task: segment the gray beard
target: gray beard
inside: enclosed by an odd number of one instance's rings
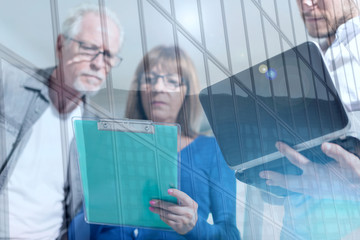
[[[73,86],[73,88],[84,96],[86,96],[90,97],[96,95],[98,92],[104,85],[106,81],[103,81],[103,82],[97,89],[89,91],[89,89],[88,91],[81,82],[79,78],[78,78],[74,81]]]

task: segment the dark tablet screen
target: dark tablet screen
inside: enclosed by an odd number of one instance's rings
[[[276,141],[282,141],[292,146],[344,129],[348,123],[348,119],[328,72],[323,62],[321,54],[316,45],[310,42],[306,42],[252,67],[202,90],[200,94],[200,100],[225,159],[230,167],[238,165],[261,157],[277,151],[275,147]]]

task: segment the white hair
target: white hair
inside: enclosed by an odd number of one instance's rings
[[[94,13],[100,16],[106,16],[114,22],[118,28],[120,33],[119,40],[120,38],[119,46],[121,47],[123,41],[124,35],[123,28],[116,14],[111,10],[104,6],[100,9],[100,5],[89,3],[84,3],[72,9],[71,9],[67,17],[63,23],[62,28],[62,34],[67,37],[73,38],[79,33],[83,17],[88,13]],[[103,15],[100,14],[100,10],[102,11]]]

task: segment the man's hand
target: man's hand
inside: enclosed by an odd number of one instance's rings
[[[297,192],[319,198],[330,198],[343,199],[350,195],[360,197],[360,159],[353,154],[345,150],[340,145],[329,143],[323,143],[321,148],[324,153],[335,160],[326,164],[318,164],[311,161],[287,145],[279,141],[276,145],[277,149],[293,164],[303,170],[302,175],[285,175],[271,171],[263,171],[259,174],[261,178],[267,179],[266,183],[270,186],[279,186],[287,189],[291,191]]]
[[[150,201],[151,206],[149,209],[154,213],[159,214],[161,219],[178,233],[183,235],[187,233],[192,230],[195,226],[198,219],[197,211],[198,205],[194,200],[185,193],[179,190],[175,189],[169,189],[168,191],[169,195],[177,198],[179,204],[176,204],[168,202],[155,199]]]

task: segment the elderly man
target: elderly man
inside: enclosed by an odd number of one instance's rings
[[[345,150],[337,144],[325,143],[321,146],[324,153],[335,160],[334,162],[324,165],[314,163],[283,143],[278,143],[277,148],[295,165],[302,169],[304,173],[300,176],[284,175],[269,171],[260,172],[260,176],[266,179],[268,185],[283,187],[303,194],[288,197],[285,201],[285,212],[282,239],[290,238],[286,233],[294,234],[305,239],[338,239],[360,226],[360,160],[356,155]],[[297,0],[298,6],[309,35],[316,38],[323,38],[321,45],[324,54],[324,58],[339,94],[344,104],[347,109],[355,131],[359,131],[360,89],[360,22],[358,5],[353,0]]]
[[[0,176],[0,239],[59,239],[65,237],[67,225],[81,203],[81,195],[79,179],[76,173],[76,162],[68,160],[69,156],[75,160],[74,151],[69,151],[72,137],[71,117],[80,116],[87,108],[86,101],[86,95],[95,93],[103,85],[110,70],[122,61],[118,54],[122,43],[122,29],[116,16],[108,10],[103,8],[99,12],[99,6],[94,5],[82,5],[73,11],[63,24],[62,34],[58,36],[56,47],[58,66],[54,68],[40,71],[33,75],[28,75],[11,65],[3,62],[2,67],[3,79],[0,91],[0,98],[3,103],[0,108],[0,134],[1,138]]]

